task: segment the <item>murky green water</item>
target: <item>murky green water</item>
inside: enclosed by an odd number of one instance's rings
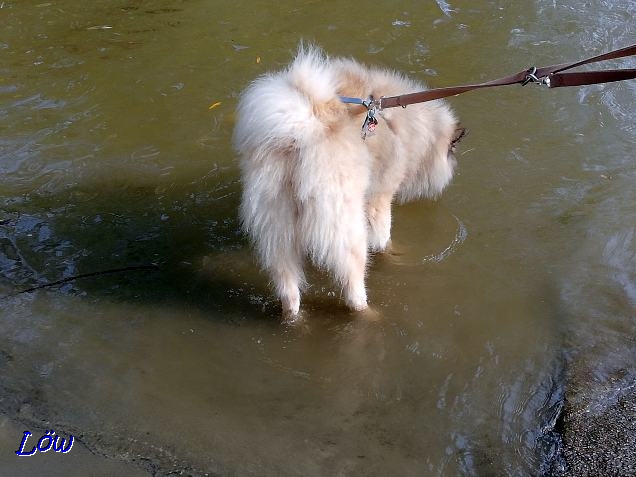
[[[140,464],[145,456],[164,473],[173,467],[229,475],[538,475],[550,456],[549,426],[562,397],[564,365],[576,361],[598,379],[620,372],[621,379],[634,379],[636,311],[635,82],[552,91],[529,86],[474,92],[450,101],[471,133],[462,145],[458,177],[439,202],[410,204],[395,210],[394,240],[403,255],[375,258],[368,279],[370,301],[381,317],[373,323],[346,312],[330,282],[317,273],[304,303],[305,321],[293,329],[280,324],[278,308],[237,227],[238,172],[230,141],[237,94],[256,75],[287,63],[301,38],[321,44],[328,52],[404,70],[436,87],[485,80],[527,68],[581,58],[634,43],[636,1],[577,2],[405,1],[376,5],[353,2],[220,2],[196,0],[88,2],[0,1],[0,244],[0,380],[2,413],[27,424],[51,425],[77,434],[93,451]],[[155,263],[159,271],[133,271],[78,280],[32,293],[6,297],[17,291],[85,273]]]

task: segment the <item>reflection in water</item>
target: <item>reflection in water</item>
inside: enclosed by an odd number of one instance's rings
[[[569,60],[626,45],[636,32],[634,4],[598,0],[589,5],[537,0],[531,7],[491,1],[407,2],[386,6],[371,16],[361,15],[359,3],[339,2],[337,13],[316,1],[303,6],[192,2],[154,2],[152,7],[100,1],[79,7],[72,1],[1,3],[5,21],[0,72],[0,175],[0,295],[0,371],[4,413],[28,423],[47,420],[83,439],[92,449],[124,460],[142,454],[161,469],[247,475],[535,475],[543,472],[557,445],[552,430],[563,400],[565,364],[597,378],[633,379],[633,310],[636,305],[634,180],[634,86],[627,83],[558,91],[513,88],[471,93],[451,101],[470,131],[455,182],[440,201],[395,208],[393,255],[376,255],[367,275],[373,315],[352,315],[338,302],[340,292],[316,269],[299,324],[278,323],[279,308],[238,229],[236,211],[240,186],[230,140],[237,94],[254,76],[287,63],[300,37],[320,43],[330,52],[400,69],[438,87],[500,76],[523,66]],[[6,298],[15,291],[98,270],[157,264],[159,272],[115,274],[72,281],[55,288]],[[613,397],[600,393],[593,410]]]

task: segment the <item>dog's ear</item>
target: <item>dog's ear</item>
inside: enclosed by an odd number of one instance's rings
[[[460,125],[458,123],[457,127],[454,132],[449,146],[449,150],[450,152],[454,152],[456,148],[457,143],[459,143],[464,137],[468,132],[468,130]]]

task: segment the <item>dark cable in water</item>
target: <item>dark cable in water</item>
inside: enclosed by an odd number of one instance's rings
[[[119,273],[137,271],[158,271],[159,267],[156,265],[141,265],[139,266],[131,266],[87,273],[76,275],[52,282],[39,285],[0,297],[0,299],[4,299],[27,293],[31,293],[38,290],[64,284],[80,279],[88,278],[105,275]]]

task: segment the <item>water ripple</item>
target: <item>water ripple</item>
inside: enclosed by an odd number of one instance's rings
[[[450,256],[465,240],[468,234],[465,226],[461,220],[457,217],[453,215],[457,223],[457,230],[452,240],[449,245],[440,252],[432,255],[428,255],[422,258],[422,263],[432,262],[437,263],[441,262]]]

